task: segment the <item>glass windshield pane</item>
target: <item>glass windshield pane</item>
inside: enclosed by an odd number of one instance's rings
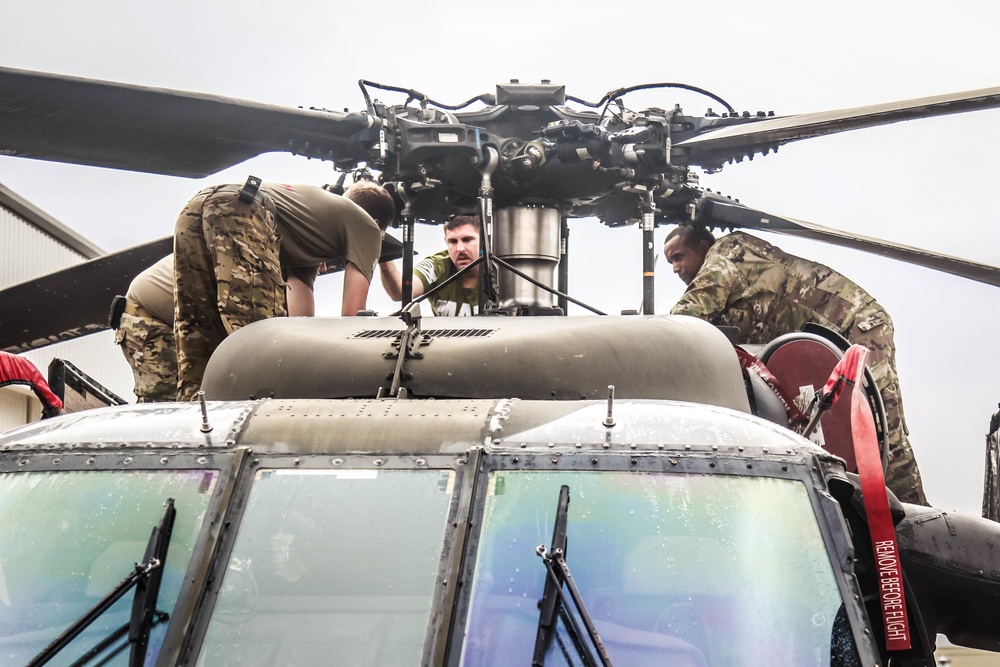
[[[223,665],[412,665],[419,664],[430,613],[454,481],[453,471],[265,470],[258,472],[198,662],[207,667]]]
[[[547,570],[535,550],[538,545],[550,546],[560,486],[570,486],[566,561],[615,667],[631,665],[829,665],[831,638],[842,602],[805,486],[799,481],[750,477],[590,472],[522,472],[496,472],[490,476],[463,656],[465,666],[531,664]],[[545,665],[580,664],[579,656],[561,620],[547,650]],[[836,632],[843,635],[842,618]]]
[[[160,522],[167,498],[174,498],[177,512],[156,610],[172,613],[217,477],[217,471],[149,471],[36,472],[0,475],[0,665],[20,665],[28,662],[133,572],[135,563],[142,561],[153,528]],[[49,664],[69,665],[129,621],[134,588],[101,616]],[[166,622],[153,627],[145,663],[153,664],[165,633]],[[129,653],[126,649],[106,665],[127,665]]]

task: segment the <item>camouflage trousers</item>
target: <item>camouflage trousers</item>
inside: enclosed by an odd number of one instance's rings
[[[174,333],[177,345],[178,379],[178,400],[192,400],[197,396],[211,354],[226,337],[238,329],[255,321],[286,314],[285,284],[282,278],[279,257],[279,238],[275,230],[274,214],[258,199],[248,205],[238,200],[237,188],[228,185],[203,190],[190,201],[180,215],[175,226],[174,247],[175,312]]]
[[[132,369],[135,380],[134,392],[139,403],[170,401],[176,400],[177,390],[177,359],[172,326],[161,321],[133,301],[128,299],[118,328],[115,333],[115,339]]]
[[[887,487],[903,502],[925,505],[929,505],[924,492],[920,472],[910,443],[903,410],[895,358],[892,322],[878,309],[857,318],[853,327],[845,335],[851,342],[864,346],[869,350],[867,365],[881,394],[885,408],[888,452],[888,466],[885,474]]]

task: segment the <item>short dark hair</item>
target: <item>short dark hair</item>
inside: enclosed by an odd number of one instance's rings
[[[369,214],[378,224],[381,230],[385,231],[391,224],[395,216],[395,206],[392,196],[383,187],[372,181],[358,181],[347,189],[344,196],[354,202]]]
[[[445,222],[444,227],[445,232],[452,230],[465,225],[470,225],[474,226],[478,233],[480,226],[480,219],[478,215],[456,215],[451,217]]]
[[[706,241],[710,247],[716,240],[714,236],[706,227],[700,225],[680,224],[666,236],[665,243],[676,237],[680,237],[684,246],[690,248],[694,248],[702,241]]]

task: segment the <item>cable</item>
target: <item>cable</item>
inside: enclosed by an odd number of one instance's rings
[[[492,260],[501,266],[530,283],[556,296],[564,298],[573,303],[602,316],[607,314],[597,309],[570,296],[548,286],[534,279],[510,265],[510,264],[496,256],[493,256]]]

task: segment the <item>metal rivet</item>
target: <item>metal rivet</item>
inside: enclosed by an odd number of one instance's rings
[[[558,459],[554,457],[551,460],[551,461],[553,464],[557,464],[558,463]]]
[[[715,462],[711,462],[710,464],[709,462],[709,467],[713,468],[716,467],[716,463]]]
[[[594,458],[591,460],[591,464],[593,465],[597,465],[598,463],[598,459]]]
[[[610,448],[610,444],[606,443],[603,444],[603,449],[608,449]]]
[[[518,457],[514,456],[513,458],[512,456],[512,463],[516,464],[519,461]]]
[[[53,459],[53,464],[57,464],[61,463],[61,459],[57,457]]]
[[[677,465],[677,461],[672,459],[670,461],[671,466],[672,465]]]
[[[301,460],[298,458],[297,458],[293,460],[293,465],[298,466],[301,464]]]
[[[419,458],[414,462],[419,466],[423,466],[427,464],[426,463],[425,459]]]
[[[161,457],[160,462],[162,464],[167,464],[169,461],[168,457],[164,456],[165,457]],[[94,459],[90,459],[87,463],[92,463]]]
[[[637,447],[637,445],[633,443],[633,444],[630,445],[630,449],[635,450]]]
[[[631,459],[631,464],[633,465],[637,465],[638,462],[637,459],[633,459],[635,458]]]
[[[337,458],[335,458],[331,460],[332,465],[338,466],[343,464],[343,459]]]
[[[375,466],[382,466],[384,462],[382,458],[378,458],[373,461],[373,462]]]
[[[744,447],[742,446],[740,446],[737,448],[738,452],[744,452]]]
[[[197,459],[197,463],[204,465],[207,461],[207,457],[202,456]]]

